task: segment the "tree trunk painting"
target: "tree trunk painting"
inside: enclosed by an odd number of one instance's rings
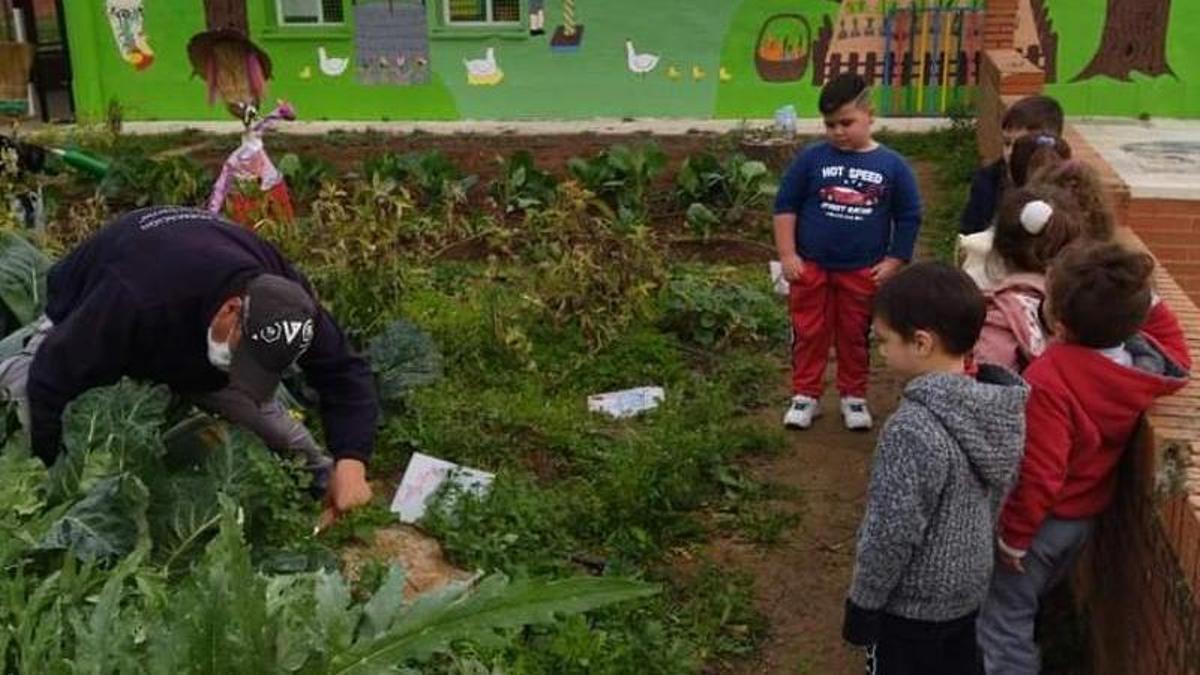
[[[246,5],[245,0],[204,0],[207,29],[211,31],[224,29],[238,32],[245,36],[249,36]]]
[[[1106,17],[1101,44],[1089,64],[1073,81],[1077,82],[1101,75],[1108,76],[1121,81],[1131,81],[1131,72],[1139,72],[1152,77],[1167,75],[1175,76],[1166,59],[1166,44],[1170,13],[1170,0],[1108,0]]]

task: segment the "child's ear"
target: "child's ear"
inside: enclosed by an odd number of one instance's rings
[[[918,355],[924,358],[932,355],[936,345],[936,338],[931,332],[922,330],[916,330],[913,335],[912,342]]]

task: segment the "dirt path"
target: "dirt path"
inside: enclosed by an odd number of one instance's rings
[[[904,384],[872,355],[871,383],[868,398],[877,423],[872,433],[848,433],[841,424],[836,393],[828,392],[821,403],[825,413],[809,431],[789,432],[790,448],[777,456],[757,459],[747,464],[748,471],[759,480],[782,486],[785,497],[770,506],[799,514],[799,524],[774,547],[764,548],[731,536],[712,541],[708,553],[723,566],[752,574],[757,609],[769,619],[769,636],[754,659],[738,665],[736,674],[838,675],[864,672],[862,655],[844,644],[840,636],[843,604],[852,573],[856,531],[861,519],[877,430],[896,407]],[[937,197],[931,166],[915,165],[922,194],[927,203]],[[780,425],[788,393],[782,389],[777,407],[761,412],[763,425]],[[784,366],[779,373],[780,383],[787,382],[789,371]]]

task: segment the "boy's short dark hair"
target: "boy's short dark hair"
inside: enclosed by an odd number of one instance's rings
[[[869,89],[866,81],[862,76],[855,73],[842,73],[825,84],[821,91],[818,106],[820,112],[824,115],[830,115],[845,105],[852,103],[864,108],[869,100]]]
[[[1001,127],[1005,130],[1021,130],[1042,131],[1061,136],[1064,126],[1064,113],[1060,104],[1054,99],[1048,96],[1038,95],[1024,98],[1012,105],[1002,118]]]
[[[1116,243],[1077,244],[1063,251],[1052,267],[1047,288],[1052,315],[1068,330],[1067,340],[1090,348],[1101,349],[1118,346],[1137,333],[1149,313],[1152,297],[1150,278],[1155,266],[1154,259],[1148,254],[1127,249]]]
[[[941,262],[923,262],[909,266],[883,285],[874,298],[873,314],[908,342],[919,329],[938,336],[944,350],[952,356],[961,356],[970,352],[978,341],[986,316],[985,299],[974,281],[961,270]]]

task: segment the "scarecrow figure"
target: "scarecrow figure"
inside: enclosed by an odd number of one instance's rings
[[[257,112],[252,106],[243,111],[243,122],[246,126],[240,146],[229,155],[216,182],[208,203],[208,210],[216,214],[226,210],[232,221],[254,229],[264,216],[282,223],[290,223],[295,216],[286,182],[267,154],[263,141],[263,135],[281,120],[295,120],[295,112],[289,103],[281,101],[273,111],[261,119],[257,119]]]
[[[296,119],[293,107],[282,101],[275,110],[260,119],[258,110],[273,69],[269,56],[238,30],[218,29],[198,34],[188,43],[188,53],[194,73],[205,80],[209,104],[223,99],[230,114],[242,121],[245,129],[241,145],[227,158],[208,203],[208,209],[215,214],[225,211],[233,221],[253,229],[265,216],[280,222],[292,222],[294,211],[285,181],[264,150],[263,135],[279,121]]]

